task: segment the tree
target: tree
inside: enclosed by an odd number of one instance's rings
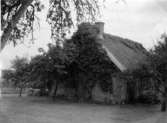
[[[3,77],[2,85],[5,87],[9,87],[14,85],[10,85],[13,83],[11,83],[13,76],[13,72],[15,71],[11,70],[3,70],[2,79]]]
[[[27,67],[28,69],[27,65],[28,67],[28,62],[26,58],[22,58],[16,57],[16,59],[14,59],[12,63],[12,68],[15,70],[11,73],[13,74],[10,76],[12,84],[16,87],[19,88],[19,96],[22,96],[22,93],[23,89],[27,87],[28,83],[28,72]]]
[[[12,42],[16,45],[19,38],[19,40],[23,38],[24,38],[25,35],[31,32],[33,32],[34,28],[33,29],[34,24],[33,23],[36,18],[35,13],[38,11],[42,11],[40,10],[44,7],[41,3],[40,0],[14,0],[16,1],[11,0],[5,1],[7,0],[1,0],[1,20],[2,26],[1,31],[3,32],[1,38],[1,48],[2,50],[5,46],[7,42]],[[49,3],[49,9],[47,17],[47,21],[51,26],[52,38],[56,38],[59,36],[63,37],[65,32],[73,25],[75,21],[80,22],[85,20],[89,20],[94,21],[95,17],[99,11],[98,0],[50,0]],[[74,18],[73,20],[74,14],[76,17],[76,21]]]
[[[78,28],[78,29],[74,34],[71,39],[65,40],[63,44],[56,43],[56,45],[48,44],[49,50],[45,51],[40,48],[39,50],[41,54],[32,58],[30,63],[29,63],[31,70],[30,72],[32,84],[38,87],[43,87],[49,89],[50,96],[55,96],[58,88],[59,84],[63,84],[65,88],[67,87],[74,88],[76,92],[78,99],[81,100],[85,98],[91,99],[91,90],[98,81],[104,91],[109,91],[112,87],[111,88],[112,82],[112,73],[117,69],[107,56],[106,52],[102,49],[100,44],[96,41],[96,37],[98,30],[96,27],[89,23],[82,23]],[[87,94],[90,97],[86,97]]]
[[[45,89],[46,83],[47,82],[49,78],[48,79],[48,74],[46,70],[46,68],[48,61],[46,57],[42,55],[38,55],[34,57],[33,57],[30,62],[28,66],[29,68],[29,83],[31,87],[36,88]]]
[[[156,86],[158,87],[158,90],[161,94],[161,111],[166,111],[166,107],[167,93],[166,95],[167,91],[167,75],[166,77],[167,71],[167,35],[165,34],[163,34],[162,37],[163,41],[159,42],[158,45],[155,46],[154,49],[151,50],[151,66],[154,68],[153,71],[155,75],[155,79],[157,80]]]
[[[125,73],[124,77],[127,79],[135,80],[135,84],[134,84],[136,87],[136,83],[139,82],[140,86],[141,84],[140,88],[149,90],[150,88],[158,94],[160,94],[161,102],[161,111],[166,111],[167,89],[167,75],[166,77],[167,71],[167,37],[164,33],[162,36],[162,39],[164,40],[160,41],[157,45],[155,45],[154,49],[150,50],[150,52],[148,56],[148,62],[144,65],[135,70],[134,70],[130,72]]]
[[[74,47],[73,45],[69,43],[68,45],[67,43],[62,47],[57,44],[58,45],[48,44],[48,46],[49,50],[47,52],[40,48],[40,50],[41,54],[32,58],[29,64],[30,70],[31,68],[30,75],[30,82],[33,88],[34,87],[40,88],[42,89],[46,89],[46,87],[49,91],[49,95],[52,97],[55,97],[59,84],[63,84],[65,81],[63,80],[65,75],[67,74],[66,70],[66,66],[72,62],[74,56],[72,52],[73,52]]]

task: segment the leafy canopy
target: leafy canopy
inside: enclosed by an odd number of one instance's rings
[[[34,30],[34,22],[40,19],[36,16],[36,12],[40,12],[44,7],[40,0],[1,0],[1,20],[2,26],[1,30],[3,33],[2,32],[1,43],[1,49],[2,47],[3,49],[7,42],[11,42],[12,41],[15,45],[19,42],[17,41],[22,39],[28,34]],[[51,36],[55,39],[57,39],[57,37],[64,37],[65,34],[71,27],[73,25],[77,22],[79,23],[83,21],[94,21],[96,16],[99,12],[98,0],[49,0],[49,8],[47,16],[47,20],[51,27]],[[33,38],[33,33],[32,36]]]

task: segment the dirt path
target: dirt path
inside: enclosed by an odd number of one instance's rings
[[[85,104],[69,103],[60,101],[56,102],[48,101],[48,99],[40,98],[30,98],[22,97],[24,98],[13,97],[7,96],[9,97],[4,97],[0,98],[0,123],[167,123],[167,113],[163,113],[159,112],[159,110],[157,106],[147,107],[149,106],[130,106],[126,105],[122,106],[109,106],[93,104]]]

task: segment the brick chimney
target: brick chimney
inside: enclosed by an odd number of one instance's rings
[[[104,39],[103,35],[104,31],[104,22],[96,22],[95,25],[98,29],[98,32],[97,39],[103,40]]]

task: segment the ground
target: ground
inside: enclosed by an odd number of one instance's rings
[[[56,101],[54,102],[50,100],[45,98],[29,97],[24,97],[20,98],[15,96],[5,96],[0,98],[0,123],[167,123],[167,113],[162,113],[159,111],[159,107],[158,105],[154,106],[128,105],[109,105],[89,104],[83,104],[60,101]]]

